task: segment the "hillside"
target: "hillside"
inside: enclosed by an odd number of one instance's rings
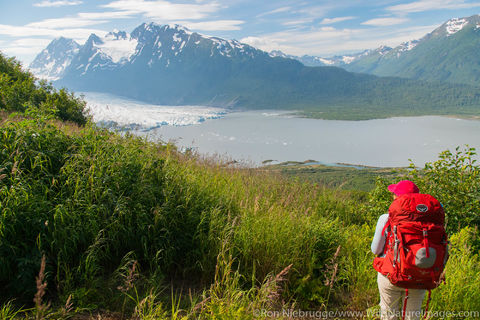
[[[472,87],[425,82],[395,78],[381,78],[369,75],[351,73],[336,67],[307,67],[295,60],[281,57],[272,57],[267,53],[236,41],[204,36],[190,31],[180,26],[162,26],[154,24],[142,24],[130,34],[118,31],[110,33],[104,39],[92,34],[83,46],[79,47],[71,41],[64,39],[55,40],[37,58],[32,64],[37,72],[52,78],[58,78],[54,85],[68,87],[78,91],[94,91],[111,93],[152,103],[168,105],[203,105],[239,108],[304,110],[306,115],[355,119],[401,115],[448,114],[478,114],[480,104],[480,96],[477,89]],[[58,54],[56,47],[65,50],[65,45],[71,45],[67,52],[75,54]],[[55,66],[65,66],[59,69]]]
[[[408,41],[394,48],[382,46],[374,50],[367,50],[356,54],[326,58],[307,56],[300,57],[288,56],[290,58],[294,58],[308,66],[337,66],[352,72],[366,73],[381,76],[390,76],[438,82],[438,81],[478,86],[480,79],[480,54],[478,49],[480,45],[480,14],[468,17],[450,19],[434,30],[420,39]],[[281,56],[287,56],[275,51],[272,55]]]
[[[466,18],[452,19],[414,43],[409,47],[398,47],[383,55],[378,54],[372,55],[368,58],[359,59],[344,67],[348,70],[358,72],[366,72],[381,76],[395,76],[432,81],[440,81],[478,85],[480,78],[480,53],[478,49],[480,45],[480,14]]]
[[[79,125],[62,121],[52,108],[46,109],[27,95],[17,99],[18,104],[31,103],[32,108],[9,115],[6,110],[16,109],[8,103],[1,106],[0,121],[0,277],[0,316],[5,319],[27,318],[48,319],[269,319],[272,312],[280,310],[348,311],[364,317],[378,314],[378,292],[369,247],[377,217],[385,211],[392,198],[386,187],[391,181],[379,180],[371,193],[351,193],[286,179],[272,173],[238,167],[180,152],[174,146],[149,142],[129,135],[123,136],[100,129],[89,123]],[[452,312],[480,310],[480,266],[478,225],[480,169],[472,160],[476,150],[467,149],[443,153],[437,162],[407,173],[422,189],[437,196],[446,209],[452,254],[446,268],[447,283],[434,290],[430,310],[436,313],[430,318],[439,320],[446,309]],[[4,70],[15,70],[17,77],[29,78],[14,61],[1,56],[1,78],[8,77]],[[16,83],[3,83],[2,92]],[[34,83],[32,91],[43,89]],[[46,94],[46,98],[56,95],[54,91]]]

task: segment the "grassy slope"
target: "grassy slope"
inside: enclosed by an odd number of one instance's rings
[[[172,308],[184,310],[178,315],[206,318],[216,315],[250,318],[256,308],[280,308],[277,292],[288,302],[305,309],[316,308],[365,310],[376,303],[375,274],[370,264],[372,257],[368,249],[376,216],[385,210],[389,200],[383,184],[366,198],[347,192],[331,190],[268,173],[239,168],[227,168],[219,164],[180,154],[171,146],[149,143],[134,137],[122,137],[90,127],[82,128],[51,121],[5,121],[0,128],[0,143],[4,146],[0,159],[2,174],[0,185],[1,198],[0,281],[4,288],[2,300],[30,301],[36,291],[35,280],[42,255],[46,256],[47,293],[44,298],[62,306],[69,298],[75,307],[93,310],[102,308],[131,314],[145,298],[157,309],[143,312],[172,316],[170,290],[179,293],[180,287],[193,288],[192,301],[183,294],[182,302]],[[479,308],[479,292],[459,277],[462,273],[470,274],[469,282],[478,283],[478,256],[461,244],[477,236],[465,230],[454,237],[454,252],[447,276],[454,278],[442,288],[434,303],[435,308]],[[291,268],[275,279],[269,276],[278,273],[291,264]],[[461,298],[461,292],[477,297],[467,300]],[[48,310],[57,317],[62,308]],[[197,304],[209,297],[208,303]],[[340,245],[339,255],[333,255]],[[327,285],[332,276],[335,281]]]

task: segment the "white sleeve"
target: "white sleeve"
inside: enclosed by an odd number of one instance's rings
[[[388,220],[388,214],[383,214],[378,219],[375,232],[374,237],[371,244],[371,250],[375,255],[379,255],[382,254],[385,246],[386,237],[384,233],[382,235],[382,232]]]

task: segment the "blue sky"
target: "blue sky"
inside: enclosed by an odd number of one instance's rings
[[[101,0],[97,1],[85,0],[0,0],[0,51],[9,56],[15,56],[26,65],[55,37],[64,36],[83,43],[91,33],[102,35],[115,29],[131,32],[134,28],[144,22],[155,22],[160,24],[175,23],[180,24],[202,34],[213,35],[228,39],[236,39],[267,51],[277,50],[296,55],[310,54],[324,57],[375,48],[381,45],[396,46],[402,42],[419,38],[451,18],[469,16],[480,13],[480,1],[460,0],[408,0],[404,1],[382,0],[377,1],[365,0],[212,0]]]

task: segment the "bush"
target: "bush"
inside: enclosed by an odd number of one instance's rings
[[[467,226],[475,226],[480,227],[480,184],[480,169],[475,162],[476,150],[467,146],[462,149],[458,146],[453,153],[448,150],[440,153],[439,160],[431,163],[426,163],[423,169],[418,169],[411,163],[411,170],[408,177],[416,182],[422,192],[432,194],[441,202],[445,209],[446,215],[447,232],[452,233],[458,231]]]
[[[36,115],[41,114],[53,116],[65,121],[71,121],[83,126],[87,121],[85,114],[85,107],[86,103],[81,99],[76,97],[65,89],[57,90],[45,81],[36,81],[35,77],[29,72],[23,71],[20,63],[12,58],[7,58],[0,53],[0,110],[23,113],[29,110],[30,114]]]
[[[476,163],[476,150],[467,146],[463,149],[457,147],[454,153],[448,150],[440,153],[439,160],[430,163],[426,163],[423,168],[418,168],[411,162],[409,170],[404,172],[403,176],[398,180],[407,179],[411,180],[417,184],[421,192],[431,194],[441,202],[445,210],[446,218],[446,228],[448,233],[452,234],[467,226],[473,226],[480,227],[480,185],[480,168]],[[375,189],[371,192],[368,204],[362,208],[366,216],[368,216],[374,221],[381,214],[386,213],[392,199],[391,193],[387,189],[389,184],[399,182],[383,178],[377,180]]]

